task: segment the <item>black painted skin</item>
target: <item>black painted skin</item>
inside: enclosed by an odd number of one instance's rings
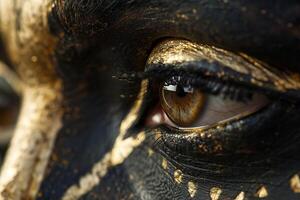
[[[146,61],[153,47],[164,38],[179,38],[202,44],[212,45],[233,52],[243,52],[280,70],[288,70],[300,73],[299,59],[300,45],[300,2],[296,0],[281,0],[268,1],[254,0],[225,1],[217,0],[94,0],[85,1],[73,0],[57,1],[49,17],[51,33],[57,37],[65,33],[56,50],[57,71],[64,84],[64,102],[67,109],[63,118],[63,126],[58,135],[53,152],[59,159],[50,159],[46,174],[41,186],[38,199],[60,199],[69,187],[79,182],[80,178],[89,172],[94,164],[100,160],[111,148],[119,132],[120,123],[128,113],[139,92],[141,79],[121,78],[122,74],[133,74],[144,71]],[[300,198],[299,194],[294,193],[289,186],[289,178],[300,171],[300,136],[299,115],[300,107],[296,102],[290,103],[286,101],[274,100],[270,110],[248,117],[239,128],[240,133],[249,135],[245,138],[239,138],[237,144],[250,144],[255,150],[254,154],[247,155],[235,153],[234,144],[228,154],[218,157],[212,154],[195,155],[187,148],[175,148],[177,140],[169,135],[177,132],[166,127],[157,128],[162,132],[162,139],[157,142],[153,136],[154,129],[146,129],[147,139],[120,165],[111,168],[99,184],[81,198],[87,200],[104,199],[191,199],[186,183],[191,180],[199,186],[194,199],[210,199],[209,192],[211,187],[220,187],[223,191],[220,199],[234,199],[241,191],[245,192],[247,199],[257,199],[253,196],[260,185],[267,186],[269,194],[266,199],[278,200],[283,199],[295,200]],[[173,178],[174,169],[179,169],[184,173],[183,184],[176,184]],[[165,171],[161,164],[164,157],[170,165]],[[148,157],[148,148],[154,149],[154,155]],[[72,112],[80,107],[79,115]],[[138,130],[134,129],[129,134],[137,134]],[[185,140],[179,145],[190,145]],[[145,129],[140,123],[138,129]],[[144,118],[145,113],[139,113]],[[225,128],[222,133],[227,133]]]

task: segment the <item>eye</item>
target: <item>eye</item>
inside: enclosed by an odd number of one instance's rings
[[[232,99],[223,94],[215,95],[210,94],[198,88],[192,86],[176,85],[168,85],[168,83],[164,83],[159,89],[159,101],[157,107],[154,112],[151,113],[147,121],[147,125],[156,126],[160,124],[165,124],[176,127],[183,128],[204,127],[216,124],[216,123],[221,122],[228,121],[232,119],[245,117],[252,114],[266,106],[269,102],[266,96],[256,93],[250,97],[247,101],[243,101]]]
[[[205,96],[202,92],[191,87],[186,87],[179,85],[167,85],[160,87],[160,104],[164,112],[158,112],[163,114],[167,116],[161,118],[163,119],[170,118],[172,122],[179,126],[187,126],[192,125],[200,114],[204,107],[205,103]]]
[[[150,132],[154,130],[156,137],[152,138],[155,147],[164,152],[178,163],[184,162],[175,155],[180,154],[197,160],[197,155],[208,156],[209,161],[224,162],[217,159],[223,158],[225,162],[229,156],[236,155],[241,156],[241,160],[248,159],[249,154],[255,159],[261,155],[271,155],[274,149],[280,150],[282,143],[278,141],[288,141],[290,136],[278,132],[286,127],[294,126],[294,108],[298,107],[300,86],[298,82],[287,72],[280,72],[273,68],[243,54],[236,54],[210,46],[201,45],[181,40],[166,40],[154,48],[148,59],[144,77],[148,79],[149,85],[146,105],[145,114],[141,122]]]
[[[218,48],[195,44],[188,41],[180,40],[167,40],[158,45],[152,52],[148,60],[146,68],[146,74],[149,79],[153,89],[153,94],[157,102],[153,108],[151,108],[146,118],[146,127],[152,127],[163,124],[173,127],[185,129],[192,128],[200,128],[222,124],[239,119],[245,118],[261,110],[274,102],[273,99],[286,98],[292,100],[293,98],[298,99],[294,94],[298,94],[299,84],[287,73],[282,73],[243,54],[235,54]]]

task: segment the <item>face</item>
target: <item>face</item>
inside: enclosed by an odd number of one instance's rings
[[[240,200],[253,199],[299,199],[300,195],[300,124],[300,68],[299,63],[300,41],[300,4],[298,0],[279,1],[176,0],[130,0],[117,1],[95,0],[84,1],[76,0],[0,0],[1,66],[0,101],[2,154],[6,151],[6,145],[12,132],[12,137],[2,165],[0,180],[0,194],[3,199],[61,199],[65,200],[92,199],[209,199],[213,200],[230,199]]]

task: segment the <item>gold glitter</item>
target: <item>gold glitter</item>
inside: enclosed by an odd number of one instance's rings
[[[245,193],[244,192],[240,192],[239,195],[234,199],[237,200],[244,200],[245,198]]]
[[[294,175],[290,180],[290,186],[293,191],[293,192],[298,193],[300,193],[300,179],[298,174]]]
[[[182,183],[183,174],[181,170],[176,170],[174,173],[174,177],[175,181],[179,184]]]
[[[283,92],[287,90],[292,89],[296,90],[300,88],[300,84],[298,80],[297,76],[285,73],[281,73],[268,69],[271,68],[267,64],[257,60],[247,55],[242,53],[236,54],[216,47],[204,45],[193,43],[189,41],[183,40],[166,40],[161,43],[154,48],[148,59],[146,68],[156,65],[157,67],[162,63],[165,65],[175,65],[178,63],[184,63],[197,62],[205,60],[209,62],[217,63],[237,72],[243,75],[253,77],[252,83],[256,86],[264,85],[265,82],[272,80],[272,85],[278,89]],[[221,72],[219,76],[223,76]],[[229,0],[222,0],[227,2]]]
[[[163,169],[165,169],[166,170],[168,166],[167,160],[164,158],[163,157],[162,164]]]
[[[39,60],[38,59],[37,56],[32,56],[31,59],[32,62],[35,63]]]
[[[206,145],[202,144],[201,144],[197,147],[199,148],[199,152],[203,153],[207,153],[208,151],[208,149]]]
[[[190,195],[191,198],[195,197],[197,191],[197,187],[196,184],[190,181],[188,183],[188,191]]]
[[[158,141],[162,136],[161,132],[160,131],[156,131],[155,134],[155,141]]]
[[[218,200],[222,192],[222,190],[221,189],[217,187],[213,187],[212,189],[211,187],[210,194],[211,200]]]
[[[266,198],[268,196],[268,192],[266,187],[265,186],[261,186],[257,191],[255,195],[256,197],[261,198]]]
[[[151,157],[154,153],[154,151],[153,150],[149,148],[148,151],[148,156]]]

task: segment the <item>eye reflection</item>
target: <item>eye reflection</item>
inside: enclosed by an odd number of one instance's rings
[[[245,117],[254,113],[265,107],[269,102],[266,96],[255,92],[250,100],[244,101],[233,100],[221,94],[217,95],[213,95],[206,93],[195,87],[189,86],[183,86],[179,84],[175,85],[167,85],[165,84],[159,88],[159,101],[157,105],[150,113],[146,122],[146,126],[155,126],[163,124],[179,128],[199,128],[214,125],[221,122],[224,122],[239,118]]]

